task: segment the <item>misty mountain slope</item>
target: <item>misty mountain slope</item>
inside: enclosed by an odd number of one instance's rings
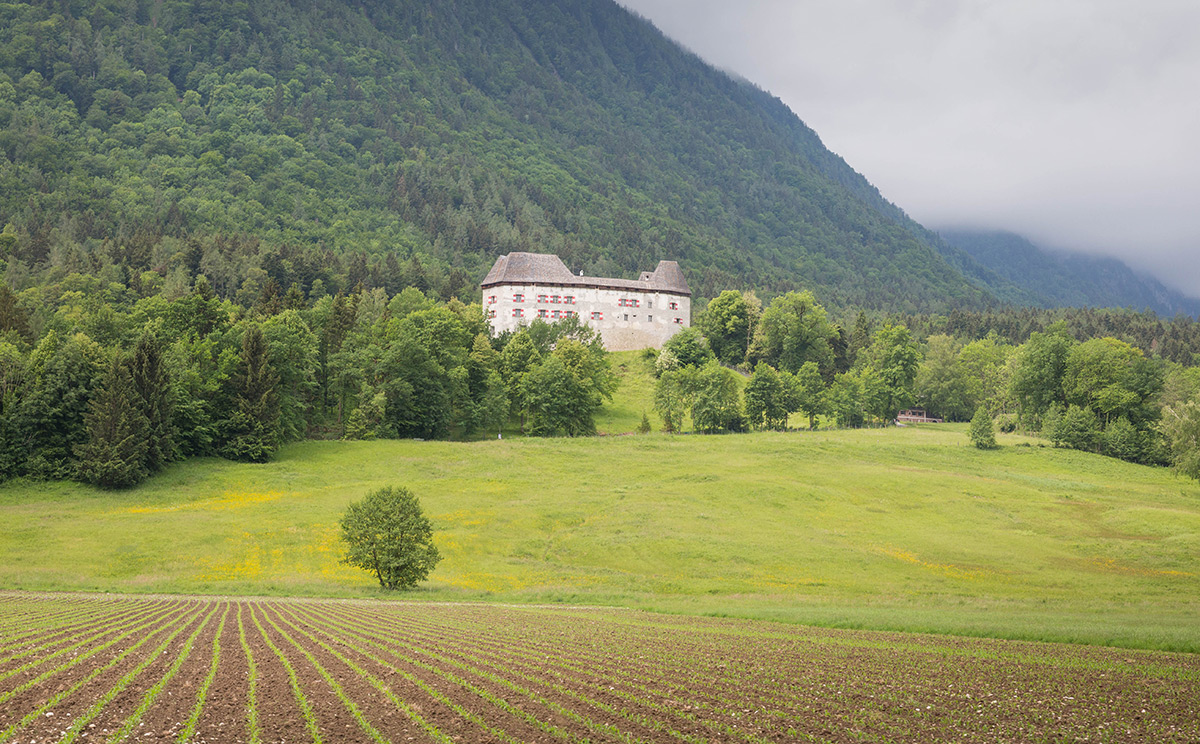
[[[182,262],[180,244],[237,235],[272,246],[318,247],[332,256],[417,257],[443,274],[455,269],[463,292],[481,277],[496,255],[515,250],[554,251],[573,268],[599,274],[631,274],[667,257],[680,260],[699,295],[738,285],[771,293],[811,287],[829,304],[912,310],[993,303],[977,266],[908,219],[775,97],[714,69],[611,0],[459,0],[455,2],[254,2],[114,0],[103,3],[13,3],[0,6],[0,225],[11,223],[18,237],[13,255],[26,264],[83,263],[95,251],[115,252],[129,269],[171,272]],[[188,268],[203,271],[224,294],[238,272],[222,267],[256,257],[205,250]],[[293,271],[304,290],[312,271]]]
[[[946,242],[963,250],[1002,279],[1025,290],[1035,298],[1034,304],[1044,307],[1127,307],[1137,310],[1150,309],[1166,317],[1181,313],[1194,316],[1200,311],[1200,301],[1168,288],[1152,277],[1137,273],[1118,259],[1046,251],[1021,236],[1004,232],[981,232],[952,230],[940,232]]]

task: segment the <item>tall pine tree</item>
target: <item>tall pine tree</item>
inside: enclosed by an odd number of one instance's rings
[[[147,419],[140,409],[140,400],[134,387],[133,376],[124,360],[119,357],[114,359],[105,376],[101,390],[92,398],[86,418],[87,441],[75,447],[78,477],[82,480],[106,488],[122,488],[135,485],[146,477],[147,473],[144,463],[147,449]]]
[[[147,331],[139,338],[132,360],[132,377],[134,388],[138,396],[138,404],[147,419],[145,466],[150,474],[159,470],[174,458],[175,451],[170,383],[160,342]]]
[[[250,325],[244,336],[237,372],[233,380],[236,398],[234,411],[229,422],[228,435],[222,454],[229,459],[252,462],[267,462],[278,447],[278,431],[280,408],[277,387],[279,379],[271,364],[268,346],[259,325]]]

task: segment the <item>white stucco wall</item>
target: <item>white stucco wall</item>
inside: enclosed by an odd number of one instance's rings
[[[588,325],[598,330],[607,349],[614,351],[661,347],[664,342],[681,329],[690,325],[690,296],[646,290],[523,284],[503,284],[484,288],[482,298],[484,311],[490,322],[494,334],[528,325],[544,310],[546,323],[555,321],[554,312],[574,311]],[[638,307],[622,306],[621,300],[638,302]],[[521,316],[514,315],[514,310],[523,311]],[[573,303],[565,302],[568,297],[575,298]],[[556,296],[560,299],[557,303],[550,301]],[[523,296],[523,301],[516,301],[516,296]],[[598,319],[593,317],[594,312],[602,316]],[[544,295],[546,301],[538,301]]]

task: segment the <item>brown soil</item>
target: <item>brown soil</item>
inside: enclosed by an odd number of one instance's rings
[[[91,721],[82,740],[97,740],[120,727],[169,668],[204,617],[215,611],[176,674],[135,729],[131,740],[170,741],[179,736],[211,667],[214,640],[223,614],[219,663],[192,742],[248,742],[249,663],[238,636],[239,611],[257,668],[257,716],[262,742],[312,740],[286,669],[267,639],[288,659],[325,742],[372,742],[359,717],[391,742],[424,742],[436,739],[373,683],[368,674],[448,740],[466,742],[542,741],[755,742],[827,741],[969,742],[1079,741],[1200,742],[1200,656],[1077,646],[809,628],[751,622],[662,616],[615,610],[297,600],[100,598],[29,595],[23,600],[0,598],[0,657],[0,674],[64,647],[84,629],[115,626],[73,651],[0,681],[0,695],[139,624],[127,622],[145,611],[167,610],[163,616],[141,615],[152,626],[0,702],[0,733],[148,636],[145,644],[15,732],[13,742],[57,740],[73,721],[197,612],[171,644]],[[355,709],[345,703],[316,665],[330,676]]]

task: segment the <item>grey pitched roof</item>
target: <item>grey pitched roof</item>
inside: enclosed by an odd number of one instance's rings
[[[631,280],[581,276],[573,275],[559,257],[553,254],[538,254],[523,252],[515,252],[499,257],[481,284],[482,288],[502,284],[538,284],[666,292],[687,295],[691,293],[685,277],[676,261],[660,261],[654,272],[642,272],[638,280]]]

